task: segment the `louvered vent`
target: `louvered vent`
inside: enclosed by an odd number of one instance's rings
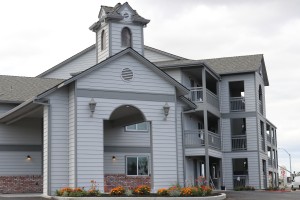
[[[124,81],[131,81],[133,78],[133,71],[132,70],[128,68],[124,68],[122,71],[122,72],[121,76]]]

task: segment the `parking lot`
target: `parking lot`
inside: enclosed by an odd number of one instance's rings
[[[298,190],[294,192],[281,192],[257,191],[227,191],[225,192],[227,196],[226,200],[300,200],[300,191]]]

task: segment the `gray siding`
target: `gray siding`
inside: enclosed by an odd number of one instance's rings
[[[170,94],[174,94],[174,87],[161,78],[149,68],[145,67],[139,62],[135,59],[128,55],[124,55],[124,56],[108,64],[100,70],[95,71],[85,76],[85,78],[78,80],[78,88],[93,89],[101,89],[117,91],[125,91],[142,92],[151,93]],[[130,68],[133,72],[134,76],[132,80],[129,82],[124,81],[121,77],[121,73],[124,68]]]
[[[146,120],[152,122],[153,159],[155,161],[153,164],[154,189],[157,189],[161,187],[166,187],[176,182],[177,178],[176,151],[175,119],[174,103],[168,102],[171,108],[170,113],[166,121],[163,120],[163,112],[162,107],[166,102],[137,101],[131,100],[95,99],[97,103],[97,107],[95,112],[93,118],[90,118],[90,112],[87,105],[91,98],[78,97],[78,178],[81,182],[81,186],[88,186],[91,179],[97,180],[100,185],[100,189],[103,184],[103,136],[103,119],[108,119],[113,110],[122,105],[134,105],[141,110],[146,117]],[[95,159],[96,156],[99,159]]]
[[[42,123],[41,119],[27,118],[15,122],[13,125],[10,125],[0,124],[0,146],[1,144],[22,145],[41,145],[42,137]]]
[[[97,44],[96,48],[98,48],[96,52],[98,52],[98,63],[104,60],[109,57],[109,50],[110,46],[109,45],[109,24],[105,23],[101,23],[101,27],[103,24],[103,28],[102,28],[98,31],[96,36],[97,38],[98,43]],[[103,29],[105,32],[106,38],[105,36],[106,42],[106,46],[102,51],[101,48],[101,37]]]
[[[224,152],[231,151],[231,120],[228,118],[221,118],[221,123],[220,121],[221,126],[221,130],[222,144],[222,148]],[[223,165],[225,164],[224,162]]]
[[[113,55],[128,47],[122,47],[121,44],[121,32],[124,27],[128,27],[130,29],[132,36],[132,48],[136,51],[142,55],[143,55],[143,36],[143,32],[142,28],[144,28],[140,25],[126,24],[116,23],[111,23],[111,31],[110,36],[112,41],[111,44],[112,45],[111,48],[112,55]]]
[[[113,152],[105,152],[104,155],[104,173],[107,174],[126,174],[126,156],[147,156],[148,158],[148,166],[149,174],[151,174],[151,157],[149,153],[131,153]],[[117,158],[114,160],[112,160],[112,156],[114,156]]]
[[[42,123],[41,119],[27,118],[18,121],[11,125],[0,124],[0,145],[42,145]],[[25,175],[41,175],[41,162],[42,164],[41,157],[42,156],[41,152],[19,151],[0,151],[0,176]],[[29,161],[26,159],[29,154],[33,159]]]
[[[0,151],[0,158],[1,162],[0,167],[0,176],[8,176],[29,175],[41,175],[41,168],[42,170],[41,162],[42,164],[41,157],[42,157],[41,152],[15,151]],[[27,160],[27,155],[30,155],[32,159],[31,160]]]
[[[254,150],[252,151],[256,151],[258,150],[257,141],[257,134],[260,134],[258,133],[257,132],[257,128],[256,123],[257,125],[256,117],[249,117],[247,118],[246,119],[246,125],[247,143],[247,150],[249,151]]]
[[[259,161],[257,152],[238,152],[234,153],[224,153],[222,163],[223,161],[223,177],[224,183],[227,189],[233,189],[233,172],[232,159],[237,158],[247,158],[248,160],[248,171],[249,185],[254,187],[258,189],[259,187]]]
[[[54,194],[56,190],[69,184],[69,135],[68,137],[69,130],[69,126],[68,124],[69,120],[68,115],[69,111],[68,88],[63,88],[50,95],[49,97],[51,105],[50,115],[51,119],[50,137],[51,143],[50,147],[51,155],[50,159],[51,173],[51,181],[50,179],[51,187],[51,194]]]
[[[95,48],[94,48],[89,51],[73,60],[67,63],[55,70],[44,75],[43,78],[52,78],[67,79],[71,77],[70,73],[77,73],[82,71],[96,64],[96,55]]]
[[[256,92],[256,94],[257,108],[258,109],[257,112],[260,113],[259,108],[259,87],[261,84],[262,92],[262,100],[263,110],[263,114],[261,114],[265,117],[266,117],[266,113],[265,96],[265,88],[263,78],[263,76],[256,72],[255,75],[256,84],[255,82]]]
[[[142,147],[150,147],[150,132],[134,131],[125,131],[125,127],[109,127],[111,128],[106,127],[105,129],[104,138],[105,146],[123,146]]]
[[[182,82],[182,74],[181,70],[177,68],[178,69],[172,69],[164,70],[165,72],[173,78],[180,83]]]
[[[145,48],[144,52],[144,56],[149,60],[152,62],[158,62],[167,61],[176,60],[176,59],[170,56],[168,56],[164,54],[153,51],[149,49],[147,49]]]
[[[183,168],[184,163],[183,158],[184,154],[183,147],[183,138],[182,125],[181,114],[183,110],[182,108],[183,104],[179,102],[177,102],[176,107],[177,111],[176,116],[177,125],[176,129],[177,135],[177,151],[178,169],[178,176],[179,184],[182,185],[184,184],[184,166]]]
[[[49,124],[50,122],[49,117],[50,109],[48,106],[44,106],[43,115],[43,194],[48,195],[49,195],[49,185],[48,183],[50,179],[49,176],[50,176],[49,169],[49,163],[51,162],[48,162],[49,158],[49,150],[48,152],[49,144],[49,140],[48,142],[49,136]]]
[[[230,112],[229,107],[229,100],[230,96],[229,89],[229,82],[236,81],[244,81],[245,99],[245,103],[246,103],[245,107],[245,111],[247,112],[256,111],[256,105],[255,88],[255,84],[254,73],[252,74],[234,75],[226,76],[222,76],[222,80],[220,83],[220,102],[221,110],[220,108],[221,113],[226,113]]]
[[[75,167],[75,158],[76,154],[75,147],[75,133],[76,129],[75,124],[76,117],[75,112],[76,109],[75,104],[75,84],[74,84],[69,87],[69,99],[68,97],[69,103],[69,108],[68,106],[69,112],[69,185],[70,187],[74,187],[76,186],[75,182],[76,184],[75,177],[76,179],[75,172],[76,174]]]

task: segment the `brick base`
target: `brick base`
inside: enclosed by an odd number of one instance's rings
[[[146,185],[150,187],[151,187],[151,180],[150,176],[127,176],[123,174],[108,174],[104,175],[104,190],[105,192],[109,192],[112,188],[119,186],[122,186],[127,189],[132,189],[139,185]]]
[[[0,193],[42,193],[43,189],[43,176],[39,175],[31,175],[29,176],[0,176]]]

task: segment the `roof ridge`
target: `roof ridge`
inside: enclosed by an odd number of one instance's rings
[[[24,76],[10,75],[4,75],[0,74],[0,76],[4,77],[8,77],[23,78],[29,78],[36,79],[40,79],[47,80],[45,79],[54,80],[63,80],[65,79],[51,78],[46,78],[38,77],[28,76]]]
[[[228,58],[238,58],[242,57],[257,56],[263,56],[263,54],[250,54],[246,55],[242,55],[234,56],[218,57],[210,58],[198,59],[194,61],[209,60],[219,59]],[[189,59],[192,60],[194,59]]]

